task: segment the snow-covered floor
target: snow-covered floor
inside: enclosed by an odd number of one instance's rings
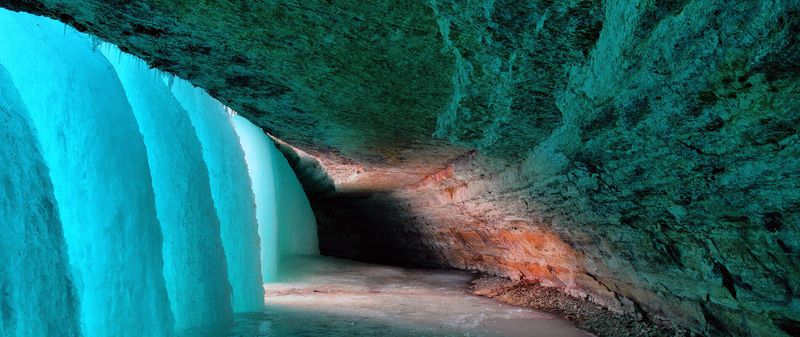
[[[298,272],[283,277],[282,282],[265,285],[267,310],[261,313],[237,314],[234,325],[218,331],[192,332],[193,336],[442,336],[579,336],[583,337],[592,335],[576,328],[566,321],[548,314],[503,304],[470,294],[467,289],[471,277],[465,273],[435,270],[416,270],[359,263],[331,258],[315,257],[293,259],[289,268]]]

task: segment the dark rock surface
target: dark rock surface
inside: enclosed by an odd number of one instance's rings
[[[472,292],[477,295],[493,298],[506,303],[533,308],[537,310],[555,314],[573,321],[578,327],[601,337],[627,336],[646,337],[662,337],[697,336],[693,332],[674,326],[669,322],[658,319],[652,319],[642,312],[635,315],[624,315],[610,311],[588,300],[570,296],[551,287],[545,287],[535,282],[519,281],[512,281],[505,278],[485,276],[473,280],[471,288]]]
[[[796,336],[800,330],[800,134],[800,2],[795,0],[698,0],[514,1],[510,0],[352,1],[189,1],[1,0],[2,6],[52,16],[114,43],[148,61],[150,65],[191,80],[277,137],[308,154],[293,161],[310,192],[320,226],[321,249],[328,254],[371,261],[455,267],[542,282],[618,311],[665,318],[705,335]]]

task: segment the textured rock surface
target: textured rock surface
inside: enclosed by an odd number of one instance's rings
[[[375,261],[457,267],[540,281],[618,310],[668,318],[703,334],[769,336],[798,334],[799,327],[800,167],[800,87],[800,4],[793,0],[714,1],[710,0],[498,1],[362,1],[273,2],[94,1],[3,1],[4,6],[52,16],[111,41],[147,60],[151,65],[189,79],[272,133],[308,154],[289,157],[314,191],[330,191],[332,179],[337,192],[311,196],[320,225],[321,250],[328,254]]]
[[[101,37],[142,58],[152,66],[189,80],[282,140],[314,150],[331,153],[381,168],[403,166],[409,173],[401,182],[413,182],[431,158],[442,164],[455,155],[447,142],[430,137],[435,130],[437,116],[447,105],[452,92],[450,82],[451,56],[440,52],[443,43],[427,3],[407,0],[400,4],[390,1],[330,1],[308,4],[302,1],[213,1],[203,4],[184,1],[104,1],[14,0],[2,2],[8,7],[52,16]]]
[[[593,333],[598,336],[606,336],[667,337],[690,335],[694,334],[678,327],[670,326],[670,322],[666,322],[646,316],[621,315],[588,300],[573,297],[565,294],[552,287],[544,287],[537,283],[524,280],[512,281],[508,279],[499,277],[482,277],[472,281],[471,289],[474,294],[491,298],[514,305],[529,307],[539,310],[559,315],[572,321],[582,329]]]

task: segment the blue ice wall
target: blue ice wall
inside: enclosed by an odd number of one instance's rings
[[[165,336],[171,334],[172,320],[162,272],[161,231],[156,216],[153,194],[144,143],[125,95],[113,69],[101,54],[93,51],[91,40],[61,23],[40,17],[0,10],[0,63],[6,67],[28,111],[38,136],[42,154],[48,167],[68,249],[72,279],[80,299],[81,329],[85,337],[104,336]],[[64,312],[64,320],[70,320],[69,312]],[[46,262],[40,268],[49,268]],[[52,291],[53,296],[62,296]]]
[[[79,335],[79,321],[77,305],[68,275],[66,248],[52,187],[44,161],[37,147],[37,142],[24,106],[5,68],[0,65],[0,149],[0,234],[0,313],[0,337],[75,336]]]
[[[258,227],[258,232],[261,239],[261,265],[263,281],[268,282],[277,280],[278,266],[278,231],[275,184],[274,183],[272,157],[269,149],[275,147],[261,129],[257,127],[241,116],[233,116],[232,120],[241,142],[243,148],[255,198]]]
[[[229,279],[233,289],[233,308],[238,312],[259,310],[263,308],[263,289],[261,283],[260,246],[257,227],[254,196],[243,153],[226,108],[202,90],[194,87],[186,81],[176,79],[171,86],[172,92],[188,114],[202,146],[202,154],[208,168],[211,192],[220,221],[222,243],[225,249],[228,265]]]
[[[255,196],[262,247],[261,256],[264,283],[278,280],[281,272],[281,260],[290,256],[319,254],[315,219],[308,200],[296,176],[285,158],[262,129],[240,116],[234,116],[233,120],[244,150]]]
[[[232,313],[263,310],[263,281],[275,280],[281,257],[317,253],[316,226],[307,198],[286,161],[263,131],[237,116],[238,135],[231,118],[234,113],[202,91],[181,80],[170,79],[114,47],[98,46],[97,41],[49,19],[0,10],[0,71],[0,138],[6,146],[0,152],[1,166],[0,245],[0,336],[170,336],[188,329],[231,322]],[[259,231],[265,240],[261,250]]]
[[[116,70],[132,108],[145,142],[150,170],[152,176],[157,215],[162,229],[163,239],[164,275],[176,327],[179,331],[198,327],[223,324],[232,320],[231,293],[226,266],[226,261],[220,238],[220,226],[211,195],[208,172],[203,158],[199,141],[187,113],[176,100],[167,86],[152,69],[139,59],[124,53],[114,46],[103,46],[101,49]]]

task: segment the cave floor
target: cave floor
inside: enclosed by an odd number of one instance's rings
[[[468,290],[472,277],[464,272],[433,270],[419,270],[367,264],[322,257],[305,257],[291,260],[287,269],[299,271],[284,277],[279,283],[265,285],[267,310],[259,313],[238,314],[233,325],[220,331],[194,332],[193,336],[452,336],[594,336],[587,332],[580,330],[567,321],[552,315],[501,303],[494,300],[473,295]]]

